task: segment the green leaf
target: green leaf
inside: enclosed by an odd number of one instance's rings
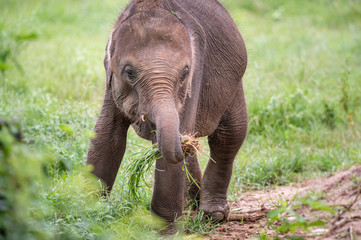
[[[286,238],[289,238],[287,239],[296,240],[304,240],[304,237],[300,236],[290,236]]]
[[[333,213],[334,213],[335,210],[326,204],[327,203],[321,202],[316,202],[311,205],[312,209],[319,210],[327,211]]]
[[[16,40],[18,41],[29,40],[33,40],[38,38],[38,34],[34,32],[29,32],[31,33],[21,33],[16,36],[15,37]]]
[[[319,220],[312,222],[307,225],[310,227],[321,226],[325,226],[326,225],[325,222],[321,221],[322,220]]]
[[[267,214],[267,218],[269,218],[273,220],[277,218],[279,214],[284,213],[286,209],[285,207],[280,207],[282,208],[278,208],[271,211]]]
[[[286,224],[282,225],[277,229],[279,231],[277,232],[285,233],[289,231],[290,230],[290,226],[287,222]]]
[[[72,136],[74,132],[74,127],[70,126],[71,125],[63,124],[65,125],[60,125],[59,128],[65,132],[66,133],[68,134],[66,135]]]

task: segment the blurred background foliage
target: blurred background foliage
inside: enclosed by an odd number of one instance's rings
[[[149,207],[152,191],[144,186],[141,190],[139,203],[129,198],[126,180],[129,173],[125,171],[130,156],[140,149],[136,146],[149,144],[135,136],[134,131],[129,131],[128,149],[111,196],[107,199],[99,197],[97,193],[101,186],[83,167],[92,130],[101,105],[104,91],[105,75],[102,62],[107,38],[115,20],[127,2],[118,0],[66,0],[62,1],[48,0],[0,0],[0,118],[10,121],[16,118],[23,129],[24,143],[16,142],[5,129],[1,131],[0,166],[0,239],[131,239],[156,238],[154,222],[150,217]],[[361,0],[257,0],[253,1],[233,0],[224,0],[223,4],[230,12],[245,39],[249,55],[249,62],[246,74],[243,80],[249,114],[249,134],[236,160],[233,177],[229,191],[229,199],[234,200],[242,196],[242,192],[249,189],[261,189],[298,182],[308,178],[327,174],[361,163],[361,117]],[[199,222],[186,221],[184,225],[185,232],[206,233],[207,229]],[[202,168],[206,165],[208,159],[201,158]],[[152,172],[146,179],[152,184]],[[202,143],[207,152],[206,139]]]

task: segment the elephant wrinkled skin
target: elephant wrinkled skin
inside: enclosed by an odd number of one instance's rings
[[[93,173],[104,181],[109,191],[111,190],[126,148],[127,130],[131,124],[139,136],[157,143],[162,156],[156,163],[156,168],[163,171],[155,171],[155,184],[150,210],[171,224],[181,215],[186,191],[194,199],[199,201],[199,207],[214,218],[223,219],[228,215],[227,191],[232,173],[234,159],[245,138],[247,130],[247,113],[242,83],[242,79],[247,65],[247,54],[244,42],[235,24],[223,6],[216,0],[133,0],[119,17],[115,24],[108,41],[104,63],[106,71],[106,89],[103,106],[95,127],[96,137],[92,139],[86,163],[94,166]],[[201,187],[200,192],[194,183],[189,183],[182,169],[184,155],[181,147],[180,134],[194,133],[198,137],[208,136],[211,158],[215,161],[209,161],[203,176],[196,156],[186,156],[191,174]]]

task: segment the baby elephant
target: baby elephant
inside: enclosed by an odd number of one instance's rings
[[[223,6],[216,0],[133,0],[118,18],[108,40],[104,62],[106,73],[106,88],[103,106],[95,127],[96,137],[92,139],[86,163],[94,166],[93,173],[105,182],[109,191],[111,190],[126,148],[127,131],[131,124],[140,137],[157,143],[162,156],[156,163],[154,190],[151,205],[151,211],[171,224],[182,215],[183,201],[186,193],[199,202],[199,208],[215,219],[225,219],[228,215],[227,191],[232,173],[234,159],[246,136],[248,119],[242,83],[242,79],[247,65],[247,54],[244,42],[235,24]],[[189,183],[182,168],[184,156],[182,149],[180,135],[193,134],[197,137],[208,136],[211,158],[202,177],[197,155],[185,156],[189,171],[201,187],[200,191],[194,183]]]

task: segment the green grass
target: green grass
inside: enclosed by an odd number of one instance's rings
[[[27,150],[26,156],[38,156],[45,171],[45,180],[36,180],[45,183],[33,187],[41,198],[35,201],[49,211],[26,219],[38,220],[41,229],[53,238],[115,239],[120,236],[126,238],[141,239],[144,233],[156,238],[154,224],[142,215],[150,217],[149,206],[152,193],[144,184],[139,188],[139,201],[132,200],[129,195],[126,170],[132,155],[150,144],[137,137],[133,131],[129,132],[127,152],[118,175],[111,197],[107,200],[94,196],[98,190],[96,181],[91,179],[81,168],[84,164],[93,127],[102,102],[105,82],[105,75],[102,63],[108,33],[118,14],[125,5],[126,1],[90,1],[0,0],[0,118],[10,119],[17,118],[22,126]],[[249,55],[249,64],[243,81],[249,113],[249,131],[248,136],[235,162],[233,176],[229,191],[229,200],[235,199],[248,189],[261,189],[298,182],[308,178],[324,175],[361,163],[361,94],[361,33],[361,0],[345,0],[289,1],[281,0],[259,1],[239,1],[225,0],[224,4],[230,11],[245,39]],[[187,226],[185,232],[206,232],[198,222]],[[145,176],[147,184],[152,185],[152,172]],[[14,159],[22,159],[24,154],[16,151]],[[201,157],[202,168],[206,165],[207,158]],[[22,197],[33,199],[33,195],[27,193]],[[204,147],[207,152],[206,141],[202,141]]]

